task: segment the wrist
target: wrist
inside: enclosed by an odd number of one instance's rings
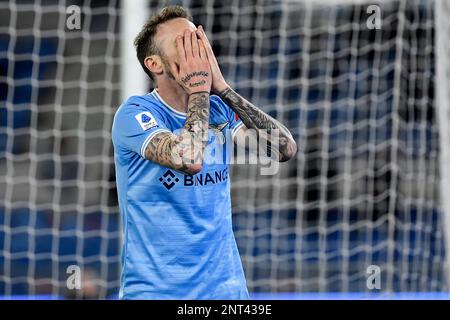
[[[225,82],[223,82],[219,84],[214,86],[214,91],[218,94],[222,93],[224,91],[229,88],[231,87]]]
[[[197,90],[199,91],[190,92],[189,95],[200,94],[206,94],[210,95],[210,91],[208,90]]]

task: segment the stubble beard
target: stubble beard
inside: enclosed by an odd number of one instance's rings
[[[161,58],[163,65],[164,72],[165,72],[170,79],[176,81],[176,80],[174,76],[171,71],[170,65],[167,57],[163,54],[161,54]]]

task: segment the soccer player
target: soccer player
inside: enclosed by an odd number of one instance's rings
[[[249,130],[259,129],[270,132],[278,131],[278,141],[268,146],[281,163],[295,156],[297,146],[290,133],[284,126],[240,96],[225,81],[203,28],[195,26],[189,13],[183,7],[171,6],[163,9],[149,20],[135,40],[138,59],[146,73],[156,82],[157,88],[146,95],[131,97],[119,107],[114,118],[112,133],[115,155],[116,177],[124,235],[120,299],[245,299],[249,298],[243,270],[232,228],[228,161],[208,161],[214,152],[207,152],[208,148],[222,144],[225,152],[230,153],[226,145],[238,141],[237,137]],[[232,139],[219,139],[221,135]]]

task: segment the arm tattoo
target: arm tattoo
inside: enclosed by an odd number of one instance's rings
[[[270,147],[270,141],[268,141],[269,151],[277,153],[279,161],[286,161],[293,157],[296,152],[296,144],[291,134],[287,128],[279,122],[252,104],[237,93],[232,88],[228,88],[219,93],[219,95],[233,110],[239,117],[246,126],[247,128],[256,130],[257,134],[261,130],[265,130],[269,135],[274,130],[278,130],[279,134],[278,149],[276,150]],[[261,139],[263,137],[258,134]]]
[[[210,104],[209,97],[209,92],[197,92],[189,95],[188,105],[188,109],[186,121],[179,135],[167,132],[163,132],[155,135],[149,143],[145,151],[145,158],[151,160],[164,166],[189,174],[196,173],[191,171],[191,165],[202,165],[204,149],[208,140],[209,108]]]

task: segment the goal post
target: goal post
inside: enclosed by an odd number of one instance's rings
[[[147,6],[147,0],[135,0],[131,1],[122,1],[121,30],[121,73],[122,77],[121,82],[121,95],[122,101],[133,95],[141,95],[147,93],[149,88],[149,82],[148,77],[143,71],[141,65],[137,61],[136,51],[133,44],[134,39],[148,18],[150,13]]]

